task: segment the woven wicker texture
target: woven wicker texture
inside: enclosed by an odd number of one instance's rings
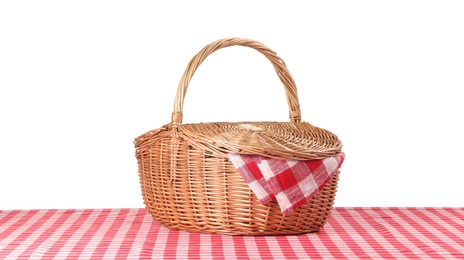
[[[259,42],[240,38],[228,38],[211,43],[202,49],[189,63],[180,81],[176,95],[171,123],[157,129],[150,131],[135,139],[136,155],[138,162],[143,199],[147,209],[155,219],[171,228],[201,232],[243,235],[296,234],[316,231],[324,225],[333,205],[339,174],[332,178],[323,189],[308,203],[289,216],[283,216],[278,205],[274,202],[265,206],[260,203],[241,176],[227,159],[226,153],[256,154],[281,159],[291,159],[304,160],[325,158],[341,151],[341,143],[335,135],[326,130],[301,121],[300,108],[295,84],[283,61],[272,51]],[[206,57],[219,49],[237,45],[253,48],[263,54],[273,65],[277,74],[284,85],[290,112],[290,122],[251,122],[182,124],[183,103],[189,83],[196,70]]]

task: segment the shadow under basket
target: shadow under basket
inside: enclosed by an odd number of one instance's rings
[[[201,50],[190,62],[182,77],[177,90],[171,123],[146,133],[135,139],[136,154],[143,197],[148,212],[158,221],[170,228],[198,232],[238,235],[283,235],[298,234],[318,231],[326,222],[333,206],[339,175],[339,171],[334,175],[317,195],[304,205],[288,216],[282,215],[280,208],[275,201],[267,205],[262,205],[243,178],[226,156],[230,153],[259,155],[284,160],[311,160],[327,158],[340,153],[342,146],[337,136],[326,130],[301,121],[300,108],[295,84],[283,61],[272,51],[259,42],[240,38],[228,38],[211,43]],[[219,49],[235,45],[253,48],[265,56],[272,64],[284,87],[289,107],[290,122],[254,122],[182,124],[183,104],[189,82],[198,67],[208,55]]]

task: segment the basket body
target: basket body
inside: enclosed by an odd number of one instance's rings
[[[290,215],[284,217],[276,201],[266,205],[262,205],[243,178],[228,159],[227,153],[252,154],[286,160],[304,160],[321,159],[333,156],[341,151],[341,143],[335,135],[326,130],[301,121],[299,102],[295,84],[284,63],[277,55],[259,42],[238,38],[230,38],[211,43],[204,48],[191,60],[180,81],[175,100],[171,123],[142,135],[135,139],[136,154],[143,197],[147,210],[158,221],[171,228],[199,232],[239,235],[284,235],[314,232],[322,228],[330,214],[334,200],[338,181],[339,173],[330,179],[323,189],[306,204]],[[289,108],[290,122],[255,122],[182,124],[183,103],[189,82],[197,68],[208,55],[221,48],[238,45],[255,49],[267,57],[272,64],[284,86]]]
[[[171,228],[199,232],[215,233],[237,235],[284,235],[314,232],[320,229],[325,223],[331,211],[335,196],[338,180],[338,174],[331,178],[321,191],[306,204],[289,216],[283,216],[277,203],[273,202],[267,205],[262,205],[229,160],[224,156],[224,152],[216,150],[213,141],[210,145],[205,140],[212,140],[211,136],[207,136],[202,139],[194,136],[193,130],[199,131],[207,135],[205,128],[210,130],[209,134],[214,135],[221,131],[229,131],[233,127],[241,124],[223,123],[210,125],[211,124],[183,125],[179,131],[179,136],[173,136],[169,128],[162,128],[147,133],[138,139],[139,145],[137,155],[139,174],[144,202],[147,209],[156,220]],[[325,135],[324,142],[334,142],[336,137],[321,129],[312,126],[308,129],[313,135],[306,138],[311,139]],[[292,123],[256,122],[250,123],[261,127],[266,126],[272,129]]]

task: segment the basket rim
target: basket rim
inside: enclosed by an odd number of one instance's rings
[[[170,124],[165,125],[160,128],[149,131],[135,139],[134,144],[137,149],[148,149],[153,144],[164,138],[172,138],[174,141],[179,138],[187,140],[189,145],[202,148],[220,157],[227,157],[227,153],[252,154],[257,154],[278,159],[295,160],[305,160],[320,159],[332,156],[340,152],[342,148],[342,144],[336,135],[325,129],[314,126],[306,122],[251,121],[245,121],[241,122],[218,122],[196,123],[183,124],[178,127],[176,135],[172,135],[172,128]]]

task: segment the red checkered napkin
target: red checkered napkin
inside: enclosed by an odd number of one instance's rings
[[[261,203],[265,205],[274,200],[276,200],[280,207],[283,215],[288,215],[292,213],[307,202],[322,189],[332,176],[337,172],[344,160],[344,153],[341,152],[335,156],[317,160],[279,160],[258,155],[234,154],[228,154],[229,159],[248,184],[250,188],[255,194]]]

